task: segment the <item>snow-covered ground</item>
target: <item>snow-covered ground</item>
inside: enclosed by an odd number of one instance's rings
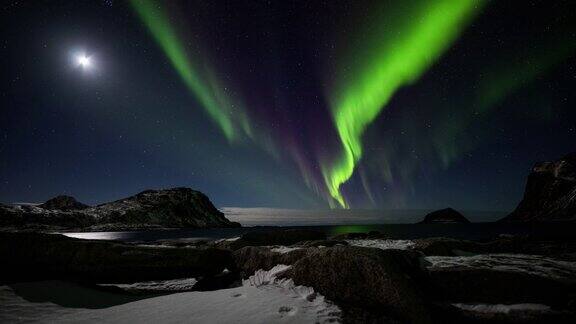
[[[537,255],[509,254],[486,254],[460,257],[432,256],[424,258],[431,263],[431,268],[454,267],[465,267],[477,269],[486,269],[503,271],[522,272],[530,274],[554,278],[566,278],[572,277],[576,271],[576,262],[561,261]]]
[[[350,245],[364,247],[368,247],[384,249],[409,249],[414,246],[414,242],[410,240],[402,240],[380,239],[359,239],[355,240],[346,240]]]
[[[0,322],[30,322],[75,323],[97,322],[102,323],[323,323],[340,321],[340,311],[338,307],[325,300],[323,296],[316,294],[312,288],[295,285],[291,279],[277,279],[276,275],[280,272],[286,270],[289,266],[279,265],[268,271],[258,271],[248,279],[243,281],[242,286],[235,288],[204,292],[186,292],[145,299],[101,309],[83,309],[65,308],[52,303],[31,303],[16,295],[12,289],[6,286],[0,286]]]

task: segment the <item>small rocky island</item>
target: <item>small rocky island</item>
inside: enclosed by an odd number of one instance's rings
[[[463,215],[459,212],[451,208],[446,208],[444,209],[438,210],[430,213],[425,216],[424,220],[419,223],[423,224],[447,223],[470,223],[470,221]]]
[[[211,202],[207,196],[200,192],[189,188],[173,188],[162,190],[147,190],[133,196],[115,201],[94,206],[89,206],[79,202],[75,198],[67,196],[58,196],[38,205],[30,204],[0,205],[0,226],[18,229],[58,230],[81,230],[85,231],[153,229],[164,228],[197,228],[220,227],[240,227],[239,223],[229,221]]]

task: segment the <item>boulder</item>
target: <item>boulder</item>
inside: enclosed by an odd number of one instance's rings
[[[439,210],[430,213],[425,216],[424,220],[419,223],[423,224],[446,223],[470,223],[470,221],[459,212],[451,208],[447,208]]]
[[[296,262],[282,275],[293,279],[296,284],[310,286],[344,309],[361,309],[371,314],[370,318],[384,318],[391,317],[404,322],[417,323],[430,323],[431,319],[423,295],[416,282],[420,272],[419,261],[414,254],[408,251],[394,250],[382,250],[373,248],[351,247],[336,246],[336,247],[318,249]]]
[[[507,222],[539,222],[562,221],[576,221],[576,152],[553,162],[544,162],[536,164],[528,177],[523,198],[514,211],[501,220]]]

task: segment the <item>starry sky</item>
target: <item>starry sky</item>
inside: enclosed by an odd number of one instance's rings
[[[233,1],[79,1],[4,1],[0,6],[0,60],[0,202],[39,202],[59,194],[73,195],[81,201],[93,204],[121,198],[146,189],[185,186],[205,192],[217,206],[298,208],[303,209],[347,208],[366,209],[432,209],[450,206],[462,210],[508,211],[515,207],[522,195],[526,177],[535,162],[556,159],[576,149],[576,1],[492,1],[468,0],[406,1]]]

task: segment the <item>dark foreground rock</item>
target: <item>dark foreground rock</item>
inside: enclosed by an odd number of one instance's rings
[[[331,300],[335,302],[349,314],[348,322],[356,322],[372,319],[376,320],[386,318],[390,318],[412,323],[430,323],[431,319],[424,297],[416,282],[420,269],[417,254],[413,254],[408,251],[373,249],[375,248],[345,247],[338,247],[318,249],[299,260],[283,275],[293,279],[296,284],[310,286]]]
[[[574,323],[576,307],[576,262],[568,256],[576,249],[572,241],[540,241],[526,237],[505,236],[485,243],[441,238],[415,240],[413,245],[406,245],[405,250],[382,248],[351,246],[355,241],[326,240],[321,232],[290,230],[251,233],[236,240],[213,242],[164,242],[156,246],[73,239],[62,235],[31,233],[0,233],[0,257],[3,273],[0,281],[9,282],[48,279],[74,280],[83,284],[108,283],[99,287],[110,292],[135,295],[173,292],[174,288],[188,290],[208,290],[229,288],[260,269],[268,270],[279,264],[292,266],[278,276],[292,279],[298,285],[309,286],[340,307],[345,323]],[[224,249],[214,247],[238,242],[242,244]],[[258,246],[241,246],[250,243]]]
[[[0,225],[18,228],[61,229],[96,230],[129,230],[159,228],[195,228],[218,227],[237,227],[241,225],[228,220],[210,201],[207,196],[200,192],[187,188],[175,188],[163,190],[147,190],[136,195],[112,202],[90,207],[78,202],[73,197],[59,196],[40,205],[20,205],[12,206],[0,205]]]
[[[96,241],[75,239],[56,234],[24,233],[0,233],[0,257],[2,261],[3,275],[1,280],[6,281],[45,279],[69,279],[93,282],[131,282],[162,279],[217,276],[226,268],[234,269],[231,251],[212,248],[169,248],[136,246],[110,241]]]
[[[459,212],[451,208],[446,208],[444,209],[438,210],[430,213],[425,216],[424,220],[419,223],[425,224],[444,223],[470,223],[470,221]]]
[[[545,324],[549,323],[560,324],[573,324],[576,318],[569,312],[547,308],[543,305],[534,305],[532,309],[523,309],[521,304],[515,308],[508,305],[500,305],[456,304],[458,307],[448,303],[434,305],[433,312],[435,317],[442,320],[437,322],[449,324],[460,324],[464,323],[471,324],[482,324],[486,323],[497,324]]]
[[[527,236],[507,236],[484,242],[480,242],[440,237],[417,239],[413,240],[414,245],[411,248],[422,253],[427,256],[468,256],[478,254],[516,254],[539,255],[551,257],[559,260],[572,261],[576,261],[576,239],[568,240],[561,240],[539,239]]]
[[[536,164],[528,177],[524,195],[522,200],[514,211],[502,220],[506,222],[535,222],[558,221],[576,221],[576,152],[564,157],[557,161],[551,162],[544,162]]]
[[[431,257],[425,258],[432,264],[427,268],[431,287],[437,299],[465,303],[508,304],[543,304],[559,309],[569,309],[575,306],[576,296],[576,263],[564,262],[541,256],[514,254],[488,254],[466,257]]]

